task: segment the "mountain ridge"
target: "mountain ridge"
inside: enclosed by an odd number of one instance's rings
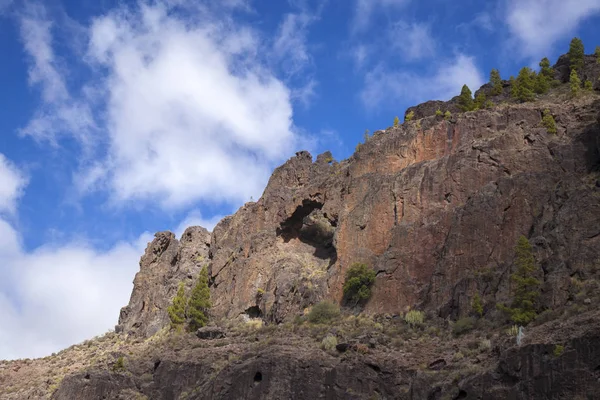
[[[0,398],[110,399],[297,398],[360,398],[451,399],[552,398],[566,394],[590,397],[600,389],[596,362],[600,357],[598,295],[600,252],[600,96],[591,92],[571,99],[561,86],[534,102],[497,104],[494,108],[442,116],[435,113],[456,106],[456,98],[444,103],[425,103],[408,109],[416,118],[399,126],[376,132],[349,159],[336,163],[328,151],[314,158],[307,152],[300,152],[274,171],[259,201],[248,203],[218,223],[211,234],[202,227],[189,227],[178,241],[171,232],[158,232],[142,257],[129,304],[122,309],[116,332],[42,360],[0,363],[0,385],[11,388],[36,370],[53,376],[22,389],[0,391]],[[515,245],[520,234],[530,238],[538,268],[535,275],[542,283],[540,303],[546,314],[526,330],[522,347],[504,333],[505,319],[495,305],[509,299]],[[210,342],[190,334],[171,334],[166,310],[181,281],[189,292],[201,267],[208,266],[212,302],[211,323],[227,337]],[[343,284],[346,273],[354,262],[365,263],[377,273],[372,296],[362,309],[352,310],[329,325],[313,325],[303,320],[310,306],[327,299],[344,304]],[[482,297],[482,315],[473,330],[465,335],[452,333],[456,322],[473,315],[472,300],[475,294]],[[600,67],[587,55],[582,75],[599,85]],[[421,326],[406,325],[403,316],[410,308],[423,311],[426,322]],[[561,57],[555,66],[555,78],[564,83],[569,59]],[[542,123],[545,109],[555,118],[557,133],[552,135]],[[322,350],[324,339],[332,335],[344,348]],[[505,81],[501,100],[510,92],[510,81]],[[62,366],[56,374],[52,362]]]

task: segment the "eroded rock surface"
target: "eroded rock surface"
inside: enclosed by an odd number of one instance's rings
[[[210,233],[202,227],[190,227],[183,233],[181,240],[177,240],[172,232],[159,232],[148,246],[140,261],[140,269],[134,280],[134,287],[129,304],[121,309],[117,331],[121,331],[147,337],[151,336],[169,324],[167,309],[176,293],[180,282],[184,282],[189,293],[202,266],[207,264],[210,242]]]

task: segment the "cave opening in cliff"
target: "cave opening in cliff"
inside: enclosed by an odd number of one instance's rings
[[[254,318],[262,318],[263,315],[261,309],[257,306],[253,306],[251,307],[250,307],[245,310],[245,314],[249,316],[247,317]]]
[[[290,217],[281,223],[279,228],[277,228],[277,235],[287,243],[294,239],[298,240],[315,248],[313,256],[325,260],[330,260],[330,266],[337,260],[337,252],[333,242],[337,219],[331,218],[326,214],[321,211],[323,207],[323,203],[314,200],[306,199],[296,209]]]
[[[262,380],[262,373],[259,371],[257,371],[254,376],[254,383],[257,384],[261,382]]]

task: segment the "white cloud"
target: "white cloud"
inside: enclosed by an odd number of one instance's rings
[[[132,288],[132,280],[138,269],[138,261],[149,235],[143,235],[137,243],[120,243],[103,254],[84,244],[66,244],[58,248],[46,247],[29,254],[13,243],[9,248],[0,246],[0,258],[4,262],[5,274],[13,272],[9,280],[11,288],[7,295],[0,289],[0,359],[4,359],[45,356],[76,343],[105,332],[116,324],[120,307],[127,304]],[[18,235],[12,230],[12,236]]]
[[[16,209],[16,201],[20,198],[27,183],[27,179],[24,173],[21,171],[2,154],[0,154],[0,213],[6,213],[13,214]]]
[[[207,219],[203,217],[201,211],[196,209],[189,212],[185,218],[178,225],[173,231],[177,238],[181,238],[182,234],[188,227],[195,226],[200,226],[205,228],[209,231],[212,231],[216,224],[225,216],[221,215],[216,215],[211,217]]]
[[[435,43],[431,35],[430,25],[423,23],[415,23],[409,24],[405,22],[397,22],[390,30],[390,37],[392,48],[401,52],[396,54],[400,58],[406,60],[416,60],[433,56],[435,53]]]
[[[30,122],[21,130],[21,134],[30,136],[39,141],[47,141],[54,145],[58,136],[62,134],[72,134],[83,144],[86,153],[91,145],[89,135],[95,124],[89,106],[74,100],[69,93],[63,74],[59,66],[60,62],[56,57],[52,48],[52,31],[53,25],[47,17],[45,8],[40,4],[28,3],[20,15],[20,32],[25,51],[30,57],[32,62],[29,71],[29,81],[30,85],[41,87],[42,105]]]
[[[353,20],[352,31],[354,33],[358,33],[364,31],[369,27],[374,10],[378,8],[398,8],[405,5],[411,1],[409,0],[356,0],[354,12],[356,13]]]
[[[486,12],[481,12],[476,15],[472,22],[473,24],[474,25],[479,27],[485,30],[490,32],[494,31],[494,26],[492,18],[490,14]]]
[[[359,44],[350,50],[350,54],[354,62],[357,69],[361,69],[364,65],[367,58],[370,52],[369,47],[363,44]]]
[[[507,0],[507,9],[506,22],[513,39],[517,42],[515,47],[524,55],[530,57],[543,57],[556,41],[566,36],[573,34],[579,23],[595,14],[600,12],[600,0]]]
[[[454,59],[444,63],[432,74],[417,74],[413,72],[397,71],[390,71],[380,65],[366,75],[364,88],[361,94],[362,99],[366,106],[371,108],[375,107],[384,99],[401,99],[417,103],[423,101],[436,99],[447,100],[459,94],[462,86],[466,84],[474,91],[480,87],[485,81],[484,77],[475,64],[474,58],[459,53]]]
[[[20,235],[10,223],[0,217],[0,309],[0,359],[43,356],[103,332],[115,325],[120,307],[127,304],[132,287],[132,280],[138,269],[138,261],[147,241],[152,237],[145,233],[134,243],[119,243],[106,252],[98,252],[85,243],[66,243],[60,246],[48,245],[28,253],[23,247]],[[16,212],[16,203],[23,191],[26,181],[23,173],[0,154],[0,211]]]
[[[275,59],[281,64],[288,75],[293,75],[298,73],[311,63],[312,59],[307,48],[307,39],[308,27],[318,19],[315,15],[312,15],[305,10],[298,13],[291,13],[286,15],[279,27],[278,32],[273,44],[273,51]]]
[[[200,11],[192,16],[179,14],[163,2],[150,5],[143,3],[132,9],[117,9],[93,21],[89,29],[89,46],[85,59],[91,68],[92,79],[84,84],[80,94],[63,90],[64,74],[52,61],[51,29],[45,29],[38,35],[23,34],[24,41],[33,61],[33,70],[42,72],[35,81],[47,92],[44,105],[23,132],[39,139],[57,140],[60,134],[70,134],[86,147],[101,147],[93,154],[106,154],[105,158],[81,160],[85,171],[75,174],[74,179],[83,195],[97,189],[108,189],[113,203],[121,205],[133,200],[157,201],[165,208],[182,207],[198,200],[234,203],[260,194],[273,166],[286,158],[291,153],[298,138],[292,120],[292,93],[260,60],[261,41],[250,27],[234,23],[227,17],[215,18],[211,11]],[[290,49],[292,35],[280,43],[281,49]],[[38,26],[46,27],[43,13],[36,13]],[[236,1],[231,6],[242,6],[248,3]],[[45,57],[39,56],[37,48],[43,48]],[[24,15],[21,25],[26,27],[25,21],[31,15]],[[99,110],[94,119],[90,109]]]

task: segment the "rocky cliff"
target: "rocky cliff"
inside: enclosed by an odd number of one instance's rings
[[[412,307],[427,310],[443,318],[464,316],[470,309],[469,303],[475,292],[482,293],[486,312],[494,313],[496,303],[506,300],[515,242],[523,234],[533,243],[544,286],[543,303],[548,307],[567,304],[569,276],[584,276],[589,265],[600,258],[600,210],[597,181],[600,146],[598,127],[600,101],[593,96],[566,104],[542,101],[530,104],[504,106],[458,115],[449,121],[434,116],[379,132],[346,162],[332,162],[329,154],[320,155],[314,163],[309,153],[301,152],[275,171],[262,197],[255,203],[249,203],[216,226],[208,246],[204,236],[191,239],[190,248],[210,248],[208,257],[212,286],[213,318],[233,318],[244,314],[277,323],[301,314],[305,308],[326,297],[341,302],[344,274],[354,262],[365,262],[378,272],[372,298],[366,305],[366,312],[399,314]],[[140,334],[149,335],[167,324],[165,305],[176,290],[177,281],[189,273],[188,263],[178,262],[176,241],[167,234],[159,234],[145,253],[130,306],[121,313],[121,323],[133,331],[144,317],[130,310],[146,313],[141,295],[162,297],[156,304],[162,315],[152,329],[141,326]],[[558,134],[549,134],[541,123],[544,109],[549,109],[556,121]],[[151,272],[184,270],[165,290],[165,276]],[[155,290],[147,291],[147,276],[153,276]]]
[[[142,257],[129,304],[122,309],[115,335],[67,350],[49,363],[92,358],[46,380],[36,380],[22,371],[43,370],[47,364],[0,364],[0,383],[26,381],[29,388],[0,398],[38,398],[52,391],[54,399],[231,399],[337,398],[362,399],[522,399],[595,398],[600,388],[600,154],[600,97],[594,92],[570,99],[563,86],[529,104],[501,103],[511,85],[508,81],[494,108],[455,114],[448,120],[435,115],[435,110],[456,107],[455,100],[415,106],[415,120],[376,133],[348,159],[337,163],[328,152],[315,157],[302,151],[275,170],[261,198],[222,220],[211,233],[200,227],[189,228],[178,241],[171,232],[158,233]],[[508,301],[517,239],[523,234],[531,242],[537,267],[535,274],[542,284],[539,311],[547,310],[528,328],[520,346],[505,333],[504,320],[495,304]],[[208,266],[212,304],[211,319],[225,337],[211,341],[189,334],[173,335],[166,331],[169,322],[166,310],[181,281],[189,291],[202,265]],[[326,298],[343,305],[343,282],[350,265],[363,262],[377,273],[372,295],[362,310],[348,308],[348,314],[329,326],[305,324],[301,318],[307,308]],[[454,328],[457,320],[471,314],[474,294],[482,296],[483,315],[465,336]],[[402,316],[409,309],[424,310],[427,323],[417,326],[407,325]],[[600,70],[588,57],[582,75],[597,82]],[[545,109],[555,118],[557,133],[549,133],[541,122]],[[564,82],[568,59],[562,57],[555,67],[556,78]],[[333,336],[340,346],[331,350],[322,339]],[[261,321],[262,328],[252,329],[246,320]]]

